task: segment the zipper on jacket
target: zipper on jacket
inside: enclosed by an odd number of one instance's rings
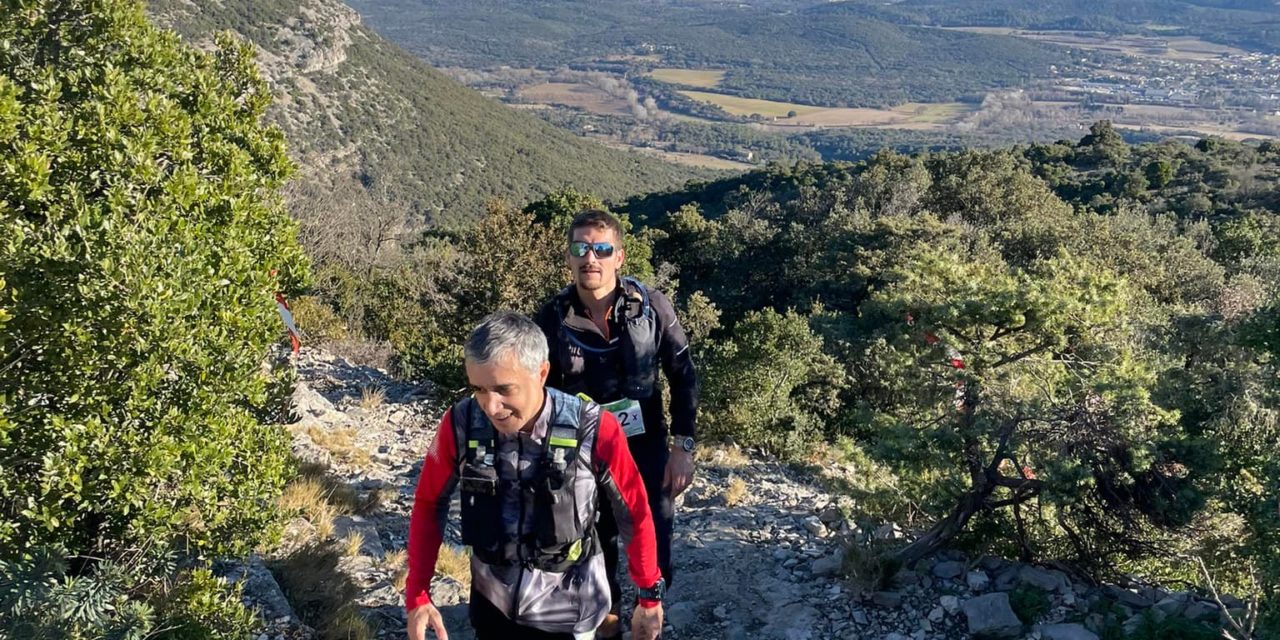
[[[525,523],[525,504],[524,485],[520,470],[520,464],[523,460],[523,444],[524,438],[522,434],[517,434],[517,455],[515,467],[515,480],[518,488],[519,504],[519,517],[517,523],[517,530],[516,553],[519,566],[519,571],[516,584],[513,593],[511,622],[518,625],[520,594],[523,583],[526,561],[524,557],[524,547],[522,541]]]

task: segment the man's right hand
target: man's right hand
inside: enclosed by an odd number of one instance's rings
[[[432,604],[426,604],[416,608],[408,613],[408,640],[426,640],[426,630],[428,626],[432,629],[439,640],[447,640],[448,635],[444,625],[442,616],[437,608]]]

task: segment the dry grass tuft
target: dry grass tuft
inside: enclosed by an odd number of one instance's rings
[[[391,572],[392,576],[392,583],[394,587],[398,592],[403,594],[405,590],[408,570],[407,563],[407,551],[402,549],[387,553],[384,557],[381,564],[383,569]]]
[[[349,427],[328,429],[314,425],[307,427],[307,434],[317,446],[327,451],[336,458],[346,463],[362,466],[368,465],[370,461],[370,453],[365,449],[356,445],[355,441],[358,430]]]
[[[359,613],[357,608],[352,603],[346,603],[339,608],[333,618],[323,627],[319,631],[320,640],[375,640],[377,634],[366,619]]]
[[[442,544],[436,566],[436,573],[441,576],[450,577],[466,588],[470,588],[470,550],[464,547],[459,547],[448,544]]]
[[[272,564],[271,569],[294,610],[305,623],[317,631],[317,638],[324,640],[373,640],[377,633],[360,614],[354,603],[361,589],[337,568],[343,553],[338,544],[308,544],[287,557]]]
[[[733,469],[741,468],[750,464],[750,459],[742,449],[735,445],[713,447],[704,452],[699,454],[699,460],[718,467]]]
[[[281,508],[288,513],[297,514],[305,518],[316,528],[322,541],[332,534],[332,519],[339,515],[372,515],[396,497],[396,488],[384,487],[366,492],[358,492],[347,483],[331,475],[327,466],[312,462],[299,463],[299,476],[287,486],[279,502]]]
[[[327,541],[334,535],[335,527],[332,519],[331,519],[319,522],[311,522],[315,529],[315,533],[317,541]]]
[[[278,501],[280,509],[288,514],[296,514],[311,523],[319,540],[326,540],[333,530],[333,519],[338,513],[328,500],[329,494],[323,484],[315,479],[302,477],[287,485]]]
[[[364,535],[360,532],[356,531],[351,531],[341,542],[342,550],[347,557],[358,557],[365,541]]]
[[[743,503],[748,493],[747,485],[739,476],[733,476],[729,481],[728,485],[724,493],[724,499],[726,506],[733,507]]]
[[[368,411],[376,410],[384,404],[386,397],[386,392],[385,388],[377,385],[366,385],[361,388],[361,398],[359,406]]]
[[[360,494],[343,481],[328,474],[328,467],[322,464],[307,462],[299,464],[299,476],[287,485],[278,502],[279,507],[287,514],[300,516],[308,521],[315,529],[317,541],[328,540],[334,533],[333,519],[339,515],[368,515],[378,509],[390,498],[387,494],[395,489],[385,488]]]
[[[865,592],[878,591],[888,587],[890,581],[902,566],[893,557],[893,545],[886,543],[873,542],[853,545],[846,551],[842,568],[843,572],[854,588]]]

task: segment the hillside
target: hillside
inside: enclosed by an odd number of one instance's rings
[[[1149,33],[1162,36],[1195,35],[1214,42],[1273,53],[1280,50],[1280,6],[1265,0],[1060,0],[1032,3],[1021,0],[911,0],[895,3],[864,0],[846,0],[842,2],[816,6],[809,11],[831,15],[853,13],[901,23],[946,26],[1010,27],[1052,30],[1084,30],[1117,33]]]
[[[482,209],[486,199],[500,197],[519,203],[565,185],[576,185],[611,198],[678,185],[697,171],[597,145],[562,131],[528,114],[504,107],[458,84],[369,30],[354,11],[335,0],[276,0],[270,3],[241,0],[197,4],[181,0],[155,0],[149,7],[154,17],[196,42],[206,42],[214,30],[231,29],[254,43],[259,51],[259,63],[276,91],[274,116],[288,135],[291,154],[301,167],[301,179],[294,186],[294,211],[304,217],[328,210],[392,207],[413,220],[441,222],[468,217]]]
[[[1004,37],[952,32],[901,25],[860,15],[821,15],[753,4],[687,3],[642,4],[616,1],[581,3],[560,1],[531,3],[489,0],[461,3],[353,0],[352,5],[390,39],[437,65],[476,68],[499,66],[554,68],[558,66],[613,68],[626,65],[649,65],[726,70],[718,90],[733,95],[827,106],[890,106],[909,101],[943,101],[972,99],[991,89],[1018,85],[1033,77],[1044,77],[1075,64],[1064,49]]]

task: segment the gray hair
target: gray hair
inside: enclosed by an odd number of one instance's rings
[[[525,315],[510,311],[491,313],[471,332],[464,346],[464,354],[466,359],[477,364],[487,363],[509,353],[528,371],[537,373],[541,365],[548,360],[548,343],[541,329]]]

